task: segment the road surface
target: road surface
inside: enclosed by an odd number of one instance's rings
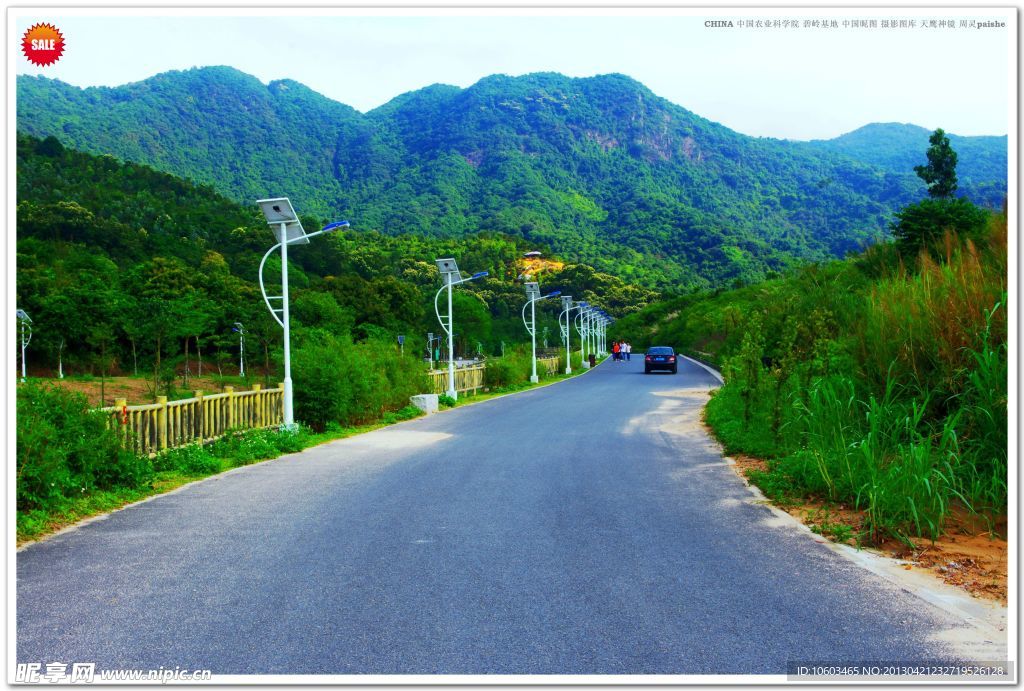
[[[958,620],[844,559],[806,533],[781,524],[768,508],[757,504],[699,426],[699,411],[715,379],[698,366],[684,362],[677,374],[644,375],[641,357],[626,364],[607,362],[580,378],[401,424],[230,473],[138,505],[28,548],[17,554],[17,656],[19,662],[95,662],[99,668],[208,668],[216,674],[582,674],[783,674],[794,661],[925,661],[952,654],[943,642],[963,629]]]

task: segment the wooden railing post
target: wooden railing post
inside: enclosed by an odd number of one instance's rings
[[[194,390],[194,397],[197,401],[196,405],[197,415],[196,426],[194,434],[197,439],[201,441],[205,439],[205,420],[206,408],[204,403],[202,390]]]
[[[123,447],[127,448],[128,428],[126,415],[125,413],[127,402],[125,398],[116,398],[114,403],[116,419],[118,423],[117,429],[118,433],[118,438]]]
[[[234,429],[236,422],[236,414],[235,407],[236,401],[234,393],[234,386],[225,386],[225,392],[228,396],[227,401],[227,406],[228,410],[227,415],[227,425],[228,429]]]
[[[262,385],[257,383],[258,384],[253,384],[252,389],[257,394],[253,397],[254,419],[254,426],[260,429],[263,425],[263,408],[262,401],[263,395],[259,393],[262,389]]]
[[[168,417],[167,396],[157,396],[156,403],[162,407],[158,410],[157,447],[158,451],[165,451],[168,447]]]

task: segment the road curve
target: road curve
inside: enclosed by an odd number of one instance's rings
[[[938,642],[963,626],[948,615],[838,556],[804,532],[780,524],[766,507],[758,505],[700,428],[699,412],[714,377],[694,364],[683,363],[678,374],[643,375],[640,357],[629,363],[606,362],[584,377],[424,418],[229,473],[140,504],[17,553],[17,657],[19,662],[96,662],[99,668],[207,668],[218,674],[704,674],[785,673],[788,661],[919,661],[940,659],[951,653]]]

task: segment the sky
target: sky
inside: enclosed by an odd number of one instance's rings
[[[489,75],[554,71],[578,78],[615,72],[632,76],[666,99],[744,134],[801,140],[834,137],[872,122],[904,122],[963,135],[1004,135],[1010,128],[1011,74],[1009,28],[920,28],[921,21],[981,20],[992,16],[974,12],[872,9],[755,10],[706,10],[687,16],[643,15],[633,10],[622,16],[597,16],[568,11],[508,10],[516,16],[472,15],[462,9],[443,16],[412,16],[409,9],[386,16],[322,16],[326,9],[302,16],[217,16],[195,10],[155,10],[177,14],[125,16],[127,9],[99,17],[84,10],[14,10],[12,51],[17,53],[15,72],[56,78],[78,86],[117,86],[170,70],[212,65],[229,65],[265,81],[289,77],[365,113],[399,95],[437,82],[466,87]],[[65,36],[66,52],[56,64],[40,68],[28,62],[18,47],[23,33],[36,22],[54,23]],[[736,27],[737,21],[836,19],[839,29]],[[842,28],[843,20],[875,19],[880,28]],[[916,28],[882,29],[881,20],[915,20]],[[734,27],[705,26],[707,21],[733,21]]]

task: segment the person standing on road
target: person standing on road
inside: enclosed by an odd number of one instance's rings
[[[617,361],[621,361],[621,347],[619,342],[615,341],[612,346],[612,350],[613,360]]]
[[[623,342],[623,348],[625,353],[625,357],[626,361],[630,361],[631,348],[631,344],[628,342]]]

